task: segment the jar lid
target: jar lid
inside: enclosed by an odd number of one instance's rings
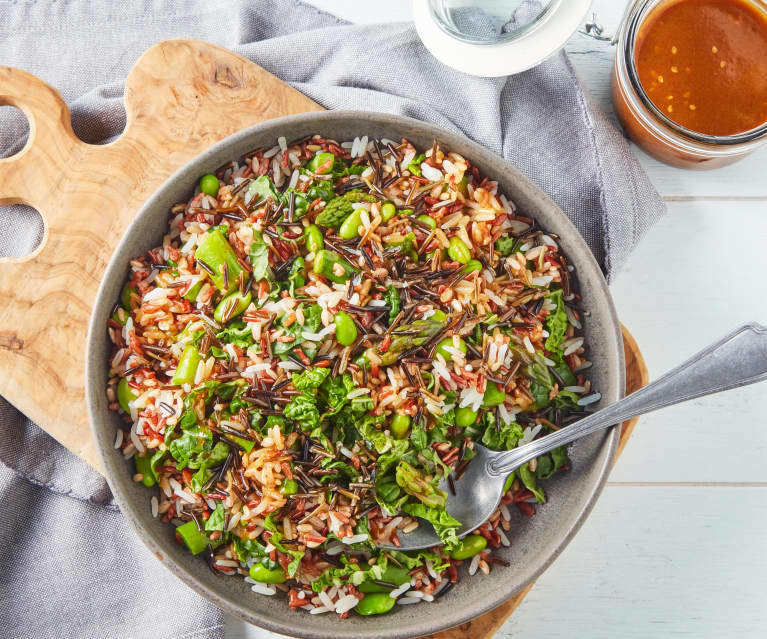
[[[414,0],[413,7],[415,26],[422,41],[428,50],[443,63],[459,71],[475,76],[496,77],[518,73],[536,65],[560,49],[583,22],[591,3],[586,0]]]

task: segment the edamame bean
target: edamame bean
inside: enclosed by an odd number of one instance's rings
[[[350,215],[344,220],[339,229],[339,235],[345,239],[352,239],[357,237],[359,229],[362,223],[361,220],[361,214],[360,209],[354,209]]]
[[[503,492],[504,494],[508,492],[511,488],[515,478],[516,474],[515,472],[512,472],[507,478],[504,485]]]
[[[462,270],[463,273],[469,274],[476,271],[481,271],[483,267],[482,263],[479,260],[471,259],[466,264]]]
[[[492,382],[487,384],[482,405],[484,408],[493,407],[502,404],[505,400],[506,394],[504,390],[500,388],[496,383]]]
[[[249,574],[250,578],[257,582],[271,584],[282,583],[287,580],[287,575],[282,567],[278,566],[273,569],[268,568],[264,565],[260,563],[255,563],[250,567]]]
[[[453,559],[463,560],[474,556],[483,551],[487,545],[487,540],[482,535],[468,535],[461,540],[460,545],[451,552],[450,555]]]
[[[468,190],[467,186],[469,181],[465,175],[456,185],[456,189],[464,196],[468,196]]]
[[[478,413],[468,406],[466,407],[459,407],[455,412],[455,421],[456,425],[465,428],[475,423]]]
[[[410,582],[410,577],[407,568],[400,568],[389,564],[382,574],[381,581],[400,586],[406,582]],[[366,594],[371,593],[389,593],[393,589],[375,583],[371,581],[367,580],[358,586],[358,590]]]
[[[211,174],[205,174],[200,180],[200,190],[204,193],[213,197],[217,196],[220,186],[219,179],[215,175]]]
[[[465,243],[458,237],[456,235],[450,239],[448,250],[449,258],[462,264],[467,264],[471,259],[471,252]]]
[[[340,311],[335,316],[334,321],[336,328],[336,338],[341,345],[346,346],[350,346],[356,341],[358,334],[357,328],[351,317],[345,311]]]
[[[119,405],[125,413],[130,414],[130,409],[129,402],[135,400],[137,396],[133,391],[129,385],[127,379],[123,377],[118,384],[117,389],[117,396]]]
[[[392,418],[390,425],[390,433],[397,439],[404,439],[409,429],[411,420],[410,416],[405,414],[396,413]]]
[[[235,253],[221,229],[216,229],[203,234],[195,253],[195,259],[200,260],[214,272],[209,276],[220,291],[230,292],[237,286],[240,274],[243,270]],[[224,276],[224,266],[226,266],[227,277]]]
[[[305,231],[306,246],[308,251],[315,254],[324,248],[324,241],[322,231],[316,225],[312,224],[307,227]]]
[[[458,338],[458,345],[457,348],[452,337],[448,337],[440,341],[436,348],[436,352],[441,354],[447,363],[453,359],[453,354],[446,349],[456,349],[465,354],[467,351],[467,347],[462,338]]]
[[[446,314],[440,309],[436,309],[433,313],[428,319],[440,322],[444,322],[447,318]]]
[[[388,593],[372,593],[365,596],[355,607],[355,611],[359,614],[364,616],[388,613],[393,607],[395,603],[395,599],[390,597]]]
[[[221,323],[225,323],[244,312],[251,303],[252,297],[250,290],[243,296],[239,291],[235,291],[221,300],[214,311],[214,319]]]
[[[423,224],[431,229],[436,229],[437,225],[436,221],[430,216],[426,214],[421,214],[416,219]]]
[[[294,494],[298,492],[298,485],[295,479],[286,479],[282,484],[280,488],[280,492],[285,495],[290,495]]]
[[[200,356],[198,348],[193,344],[189,344],[182,353],[176,370],[171,381],[175,385],[182,385],[186,383],[193,383],[195,378],[198,365],[200,360]]]
[[[314,272],[325,277],[331,281],[337,283],[344,283],[354,274],[358,272],[359,270],[337,254],[325,249],[320,249],[316,255],[313,264],[313,268]],[[337,264],[344,273],[337,272]]]
[[[331,171],[336,157],[331,152],[317,152],[306,165],[306,169],[311,172],[324,175]]]
[[[381,216],[383,221],[386,222],[393,218],[397,213],[396,206],[391,202],[384,202],[381,207]]]

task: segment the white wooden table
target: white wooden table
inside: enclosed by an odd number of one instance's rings
[[[767,632],[767,533],[767,386],[758,385],[703,399],[642,418],[593,513],[568,548],[540,580],[496,637],[574,638],[719,637],[763,638]],[[767,148],[733,166],[711,172],[691,172],[667,167],[636,151],[654,183],[668,203],[668,215],[652,229],[611,286],[620,317],[635,336],[645,356],[651,377],[656,377],[740,323],[753,319],[767,324]],[[613,55],[609,46],[576,34],[566,47],[583,80],[605,110],[612,113],[609,95],[609,71]],[[378,22],[411,19],[411,0],[388,0],[384,3],[349,0],[312,0],[314,4],[354,22]],[[622,0],[595,0],[595,10],[607,31],[615,26],[626,3]],[[278,636],[229,618],[226,638],[273,639]]]

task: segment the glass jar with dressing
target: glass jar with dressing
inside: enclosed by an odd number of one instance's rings
[[[620,31],[613,76],[613,98],[617,114],[628,136],[650,154],[666,163],[685,168],[708,169],[733,163],[767,142],[767,0],[634,0]]]

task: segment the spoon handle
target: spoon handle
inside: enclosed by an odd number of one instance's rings
[[[708,347],[662,377],[619,401],[562,429],[513,450],[493,456],[487,463],[487,472],[492,475],[506,475],[530,460],[561,446],[599,430],[652,411],[699,397],[750,384],[767,379],[767,328],[755,323],[750,323],[741,327],[714,344]]]

